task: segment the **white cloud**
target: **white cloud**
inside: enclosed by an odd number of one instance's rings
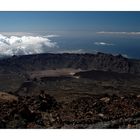
[[[128,58],[130,57],[126,54],[122,54],[123,57]]]
[[[140,32],[110,32],[103,31],[99,32],[95,32],[98,34],[107,34],[120,35],[140,35]]]
[[[4,35],[0,34],[0,55],[24,55],[31,54],[44,53],[44,51],[47,52],[45,51],[52,49],[50,48],[54,48],[58,46],[57,45],[56,42],[52,42],[48,37],[40,36],[27,35],[21,36],[15,36],[17,35],[12,36]]]
[[[43,37],[51,38],[56,37],[61,37],[58,35],[48,35]]]
[[[100,46],[113,46],[115,44],[103,42],[94,42],[95,45]]]
[[[27,32],[0,32],[1,35],[8,36],[25,36],[34,35],[34,33],[29,32],[31,33]]]
[[[76,50],[65,50],[59,51],[56,53],[84,53],[86,52],[82,49],[78,49]]]
[[[96,50],[92,50],[92,51],[87,51],[83,49],[76,49],[76,50],[59,50],[55,52],[55,53],[72,53],[72,54],[75,53],[76,54],[94,53],[95,54],[98,53],[99,51]],[[54,53],[54,52],[53,53]]]

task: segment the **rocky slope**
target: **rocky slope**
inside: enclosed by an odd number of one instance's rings
[[[11,102],[8,102],[6,98],[4,103],[0,102],[0,128],[31,128],[29,129],[38,128],[81,128],[89,128],[87,129],[97,128],[140,128],[140,97],[138,94],[137,96],[133,95],[126,96],[106,95],[108,94],[101,95],[97,95],[84,97],[80,97],[68,103],[64,102],[59,102],[53,97],[47,94],[42,91],[39,95],[33,96],[17,96],[15,101],[13,97],[7,93],[4,94],[10,98],[11,96]],[[1,95],[0,98],[1,101]]]
[[[21,56],[14,56],[10,58],[1,59],[0,62],[0,128],[140,128],[140,74],[140,61],[125,58],[120,55],[116,56],[100,53],[96,54],[44,54]]]
[[[68,53],[60,54],[51,54],[50,53],[46,54],[29,55],[23,56],[14,56],[9,58],[3,59],[0,60],[0,73],[14,72],[18,73],[17,72],[21,73],[22,72],[33,71],[50,69],[54,69],[69,68],[87,70],[94,70],[111,71],[121,73],[131,73],[140,74],[140,61],[138,60],[132,60],[125,58],[120,55],[114,56],[110,54],[99,53],[97,54],[66,54]]]

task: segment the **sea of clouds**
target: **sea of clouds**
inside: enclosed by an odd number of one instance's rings
[[[0,35],[0,58],[4,56],[23,55],[35,54],[46,53],[81,53],[92,52],[84,49],[86,48],[82,48],[82,50],[79,46],[81,45],[80,43],[78,47],[74,47],[76,48],[74,49],[73,49],[70,47],[66,47],[67,45],[64,46],[62,41],[61,43],[59,42],[64,40],[61,40],[61,36],[54,34],[38,33],[34,33],[16,32],[1,32]],[[100,46],[104,47],[109,46],[111,47],[115,45],[116,44],[100,41],[102,42],[94,42],[93,46]],[[99,51],[92,49],[93,54],[94,53],[96,53]],[[57,37],[59,37],[58,39],[54,39]],[[77,44],[75,45],[77,46]]]
[[[40,53],[44,53],[58,47],[57,43],[51,40],[52,37],[56,37],[55,35],[51,35],[45,36],[38,35],[26,34],[24,35],[20,33],[20,35],[16,34],[13,35],[9,34],[0,34],[0,56],[4,56],[21,55],[36,54]]]

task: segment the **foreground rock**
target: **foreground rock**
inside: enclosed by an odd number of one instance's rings
[[[40,94],[35,96],[20,96],[16,97],[7,93],[1,93],[0,112],[0,128],[85,128],[89,129],[98,128],[140,128],[140,96],[130,95],[125,96],[109,95],[106,94],[102,95],[96,95],[81,97],[77,98],[70,102],[59,102],[53,97],[47,94],[43,91],[40,91]]]
[[[18,100],[18,98],[16,96],[9,94],[5,92],[0,92],[0,103],[8,103],[17,102]]]
[[[44,93],[40,93],[40,95],[36,96],[29,96],[31,97],[25,96],[18,97],[18,98],[12,95],[4,93],[1,93],[0,104],[0,120],[1,120],[0,124],[0,128],[31,128],[29,127],[36,128],[43,128],[44,126],[44,124],[42,118],[42,113],[45,112],[47,113],[48,112],[52,110],[56,110],[58,105],[57,104],[56,100],[52,97],[51,96]],[[31,127],[33,126],[30,124],[35,124],[35,126]]]

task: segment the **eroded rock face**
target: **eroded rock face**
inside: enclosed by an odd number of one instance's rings
[[[1,73],[6,72],[12,73],[13,72],[20,73],[24,73],[28,71],[34,71],[52,69],[70,68],[86,70],[90,70],[92,69],[96,70],[111,71],[121,73],[136,73],[136,74],[140,73],[140,61],[136,60],[132,60],[125,58],[120,55],[114,56],[110,54],[99,53],[97,54],[70,54],[66,53],[62,54],[52,54],[46,53],[48,54],[44,54],[30,55],[13,57],[5,59],[0,60],[0,65]]]

